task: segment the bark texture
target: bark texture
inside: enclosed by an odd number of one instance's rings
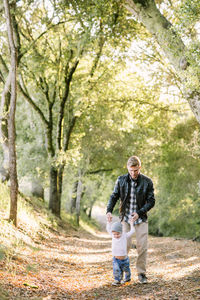
[[[76,221],[78,226],[79,226],[80,214],[81,199],[82,195],[82,180],[80,175],[78,182],[77,190],[76,205]]]
[[[9,154],[9,163],[10,185],[10,214],[9,219],[14,223],[12,224],[17,225],[17,206],[18,184],[17,175],[16,156],[15,141],[16,137],[15,126],[15,113],[16,109],[17,89],[17,83],[16,79],[17,73],[17,50],[15,46],[14,40],[13,25],[11,21],[9,2],[6,0],[4,0],[4,6],[5,10],[7,27],[8,35],[8,39],[10,48],[11,56],[11,65],[9,73],[10,74],[11,90],[10,102],[8,122],[8,132]]]
[[[189,65],[187,61],[186,54],[187,49],[184,44],[181,38],[177,34],[174,30],[172,25],[161,13],[157,7],[154,0],[125,0],[125,5],[128,10],[134,15],[136,19],[144,25],[149,32],[153,35],[163,51],[165,55],[171,64],[175,69],[178,75],[181,79],[183,86],[185,98],[188,102],[198,122],[200,123],[200,97],[199,86],[191,87],[191,88],[186,85],[187,79],[190,75],[188,71]]]

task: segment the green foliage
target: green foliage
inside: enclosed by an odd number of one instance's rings
[[[199,195],[197,186],[199,175],[199,133],[197,125],[193,120],[187,120],[186,124],[188,106],[182,102],[181,83],[166,61],[162,59],[160,51],[154,40],[140,24],[136,23],[133,17],[129,14],[120,1],[101,0],[97,1],[66,1],[43,1],[19,1],[15,14],[19,28],[21,61],[18,69],[20,82],[37,107],[33,110],[19,91],[16,120],[17,134],[18,170],[19,177],[30,176],[37,177],[48,187],[48,177],[49,167],[52,161],[58,166],[65,162],[62,204],[63,212],[69,206],[72,187],[77,175],[77,170],[81,170],[84,193],[81,204],[82,212],[86,209],[87,213],[92,205],[107,202],[117,176],[126,172],[126,161],[130,155],[136,154],[142,159],[142,171],[154,179],[156,190],[156,206],[150,213],[151,230],[154,234],[190,236],[199,235],[199,222],[197,213],[199,209]],[[173,24],[175,29],[188,43],[187,55],[190,62],[187,83],[195,86],[199,73],[199,54],[198,35],[199,1],[171,1],[156,1]],[[3,25],[5,21],[2,15],[0,19],[1,31],[1,54],[4,62],[8,63],[8,46],[5,42],[6,33]],[[39,112],[40,110],[52,131],[52,144],[56,154],[53,158],[48,155],[47,130]],[[62,122],[61,147],[58,147],[58,124],[62,99],[68,91]],[[77,117],[76,124],[71,133],[68,150],[64,151],[63,144],[73,116]],[[32,223],[37,222],[28,208],[23,219],[32,219]],[[78,65],[68,86],[69,73],[76,61]],[[7,72],[1,59],[0,72],[6,77]],[[7,209],[7,203],[2,199],[2,210]],[[75,220],[70,215],[70,222],[75,225]],[[53,216],[48,220],[54,223]],[[3,80],[0,86],[2,92]]]
[[[180,19],[182,23],[182,28],[192,29],[192,28],[195,24],[195,23],[199,21],[200,8],[200,4],[198,0],[185,0],[181,2],[180,1],[179,13]]]
[[[157,190],[157,201],[156,206],[151,215],[151,227],[152,233],[163,235],[188,237],[193,238],[200,235],[199,213],[198,213],[200,205],[199,182],[200,171],[199,164],[199,156],[194,156],[194,146],[192,143],[192,136],[195,131],[199,132],[198,123],[192,119],[187,121],[187,123],[179,123],[171,132],[170,137],[167,143],[161,147],[159,166],[157,171],[158,177]]]
[[[38,119],[33,110],[24,100],[19,97],[17,110],[16,117],[16,124],[17,144],[17,148],[18,158],[17,162],[18,172],[19,179],[25,176],[28,177],[39,178],[41,182],[45,182],[46,176],[46,172],[48,172],[46,161],[45,140],[43,134],[43,127],[38,126]]]

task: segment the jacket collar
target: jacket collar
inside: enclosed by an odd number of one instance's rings
[[[138,176],[137,180],[133,180],[138,184],[139,184],[141,180],[141,172]],[[131,180],[131,178],[129,173],[127,173],[126,175],[126,179],[129,183]]]

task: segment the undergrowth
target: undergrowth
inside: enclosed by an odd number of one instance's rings
[[[67,214],[66,212],[61,212],[62,220],[56,217],[48,210],[46,201],[33,197],[26,197],[20,193],[18,197],[17,226],[16,228],[12,223],[8,221],[9,215],[9,207],[10,201],[9,188],[4,184],[0,183],[0,191],[1,189],[0,198],[0,260],[4,260],[4,267],[9,271],[15,273],[15,258],[16,258],[24,253],[26,248],[30,248],[34,251],[40,250],[40,244],[46,239],[51,239],[52,232],[63,230],[68,234],[71,234],[71,232],[84,230],[85,231],[92,231],[96,226],[95,221],[90,221],[83,217],[80,221],[80,227],[78,228],[76,224],[75,219],[72,215]]]

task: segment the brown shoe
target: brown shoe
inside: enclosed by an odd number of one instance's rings
[[[143,273],[142,273],[138,275],[138,279],[140,283],[145,284],[147,283],[147,278],[145,274]]]

